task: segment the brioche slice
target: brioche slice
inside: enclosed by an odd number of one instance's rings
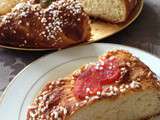
[[[100,18],[107,21],[117,23],[126,21],[126,20],[133,9],[136,6],[137,0],[81,0],[82,5],[84,8],[84,9],[88,14],[89,15],[95,17]]]
[[[133,56],[130,53],[120,50],[109,52],[99,58],[99,60],[95,63],[91,63],[83,66],[78,70],[77,70],[70,75],[63,79],[55,81],[48,83],[34,100],[30,107],[28,109],[27,120],[139,120],[149,118],[156,115],[160,113],[160,83],[157,79],[156,75],[143,63],[137,58]]]

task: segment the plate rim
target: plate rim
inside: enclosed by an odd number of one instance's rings
[[[126,28],[130,25],[138,18],[142,11],[144,6],[144,0],[138,0],[138,5],[137,3],[135,10],[134,8],[133,13],[138,6],[138,9],[135,15],[128,18],[131,20],[126,21],[122,27],[115,32],[107,36],[105,36],[101,38],[96,40],[91,40],[90,42],[90,40],[86,42],[80,43],[74,46],[76,46],[83,45],[93,43],[101,40],[105,38],[107,38],[115,34],[116,34]],[[51,48],[27,48],[15,47],[7,45],[0,44],[0,48],[11,49],[11,50],[22,51],[33,51],[37,52],[44,51],[54,51],[57,49]],[[72,46],[67,47],[69,48]],[[132,13],[131,14],[132,16]]]

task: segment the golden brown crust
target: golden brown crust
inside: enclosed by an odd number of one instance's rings
[[[2,15],[2,19],[0,23],[0,43],[4,45],[8,45],[16,47],[33,48],[62,48],[82,42],[86,41],[89,39],[90,35],[90,25],[88,16],[85,14],[83,10],[78,1],[74,0],[59,0],[59,2],[55,1],[45,9],[41,7],[39,3],[29,3],[31,2],[24,3],[20,3],[9,13],[3,16]]]
[[[155,118],[159,117],[160,113],[158,113],[158,114],[146,117],[146,118],[140,120],[157,120]]]
[[[31,118],[33,118],[37,120],[42,119],[41,116],[45,118],[51,118],[54,120],[58,119],[56,118],[62,118],[60,119],[65,120],[67,119],[74,114],[74,113],[82,108],[99,100],[105,99],[112,100],[118,99],[119,96],[124,96],[128,94],[134,94],[135,92],[139,92],[151,89],[152,90],[158,90],[160,87],[154,73],[143,63],[140,60],[133,56],[129,53],[125,51],[119,50],[120,51],[116,51],[110,52],[102,56],[101,55],[101,59],[103,57],[110,59],[114,57],[115,57],[122,61],[119,64],[122,73],[124,73],[121,79],[121,82],[111,85],[108,87],[109,91],[103,91],[94,96],[92,96],[83,100],[78,99],[75,97],[73,92],[75,81],[74,79],[76,75],[81,73],[88,65],[83,66],[82,68],[74,72],[72,75],[65,78],[63,80],[50,82],[45,87],[36,98],[32,104],[31,108],[29,108],[28,113],[27,120]]]
[[[126,17],[125,22],[127,19],[130,15],[132,11],[133,11],[137,4],[137,0],[124,0],[124,1],[126,5],[126,9],[127,13],[126,12]]]

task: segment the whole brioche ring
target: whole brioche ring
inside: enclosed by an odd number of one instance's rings
[[[56,48],[54,49],[62,48],[82,42],[87,41],[90,37],[90,27],[89,18],[83,10],[78,1],[74,0],[60,0],[52,2],[47,8],[42,8],[40,4],[41,3],[33,2],[23,2],[18,4],[13,8],[11,12],[3,16],[2,16],[0,24],[0,44],[14,46],[14,47],[33,48]]]

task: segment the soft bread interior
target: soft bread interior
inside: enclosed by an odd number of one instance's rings
[[[124,1],[125,0],[82,0],[82,4],[84,8],[84,9],[88,14],[92,16],[101,18],[106,20],[106,19],[110,21],[116,22],[120,22],[125,20],[126,18],[126,7]]]
[[[18,3],[24,1],[28,1],[26,0],[0,0],[0,15],[6,14],[6,13],[10,12],[13,7]]]
[[[145,90],[147,91],[139,92],[138,92],[134,94],[130,94],[122,96],[119,96],[119,98],[114,100],[115,99],[106,99],[98,101],[97,102],[90,105],[88,105],[78,111],[71,116],[70,120],[138,120],[146,118],[157,114],[160,113],[160,94],[154,90]]]

